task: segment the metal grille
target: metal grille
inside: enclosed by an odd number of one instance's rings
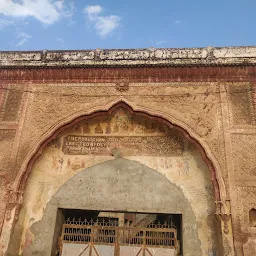
[[[177,229],[173,228],[173,225],[168,223],[160,224],[152,224],[146,228],[138,227],[134,227],[128,222],[122,226],[118,226],[118,221],[104,221],[95,220],[87,221],[86,219],[82,221],[81,219],[77,220],[74,219],[72,220],[69,219],[64,222],[62,230],[61,243],[71,243],[94,244],[115,245],[116,247],[123,246],[160,247],[171,248],[175,248],[177,251],[179,246],[177,239]]]

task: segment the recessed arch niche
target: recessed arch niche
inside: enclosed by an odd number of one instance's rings
[[[85,173],[94,166],[101,166],[117,157],[134,162],[153,170],[165,180],[179,190],[190,209],[195,221],[183,227],[184,231],[191,228],[196,230],[197,243],[203,256],[217,251],[216,225],[214,216],[215,210],[214,202],[219,199],[219,189],[214,168],[207,166],[210,162],[206,156],[202,157],[203,150],[197,142],[192,140],[188,134],[183,130],[158,117],[154,117],[144,113],[134,111],[124,103],[119,103],[106,112],[97,112],[89,116],[82,117],[63,127],[55,134],[55,138],[44,147],[41,154],[33,163],[26,186],[23,205],[18,222],[15,227],[13,239],[21,238],[17,246],[9,247],[10,251],[26,252],[26,248],[30,248],[36,241],[35,226],[44,218],[48,205],[68,182],[81,173]],[[90,183],[95,183],[99,175],[95,174]],[[184,240],[184,255],[190,255],[186,248]],[[102,199],[110,197],[107,193],[102,193]],[[127,208],[117,209],[123,211],[130,211],[128,203]],[[148,212],[153,212],[157,209],[146,208]],[[170,189],[169,198],[173,196]],[[174,211],[170,208],[164,212]],[[100,171],[104,173],[104,167]],[[153,185],[155,180],[151,179]],[[115,210],[113,209],[105,209],[101,210]],[[83,186],[88,186],[88,182]]]
[[[251,227],[256,227],[256,209],[254,208],[252,208],[249,212],[249,223]]]

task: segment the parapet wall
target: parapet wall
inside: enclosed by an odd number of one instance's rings
[[[153,65],[186,66],[184,65],[241,65],[256,64],[256,47],[230,47],[220,48],[209,47],[205,48],[194,48],[172,49],[159,49],[155,48],[143,49],[134,49],[104,50],[100,49],[80,51],[75,50],[71,51],[48,51],[48,50],[28,52],[0,52],[0,66],[5,67],[15,67],[19,66],[26,67],[35,67],[74,66],[102,66]]]

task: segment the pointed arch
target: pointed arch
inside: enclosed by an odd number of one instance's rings
[[[165,124],[169,127],[177,130],[183,134],[183,136],[196,146],[208,167],[210,172],[215,194],[215,201],[225,203],[226,199],[226,192],[224,182],[222,178],[221,171],[217,160],[211,152],[207,143],[200,138],[195,131],[194,131],[187,125],[169,114],[162,112],[155,113],[155,111],[151,109],[136,106],[122,98],[103,106],[99,106],[86,111],[81,111],[69,116],[52,126],[47,133],[43,134],[38,142],[28,154],[22,165],[16,178],[12,190],[14,193],[23,194],[27,179],[35,162],[49,142],[55,138],[64,130],[83,120],[90,119],[95,117],[113,113],[117,108],[124,108],[133,115],[146,117],[151,120],[155,120]]]

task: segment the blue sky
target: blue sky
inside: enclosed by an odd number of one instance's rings
[[[163,48],[201,47],[212,46],[231,46],[256,45],[256,0],[146,0],[0,0],[0,50],[40,50],[44,49],[53,50],[83,49],[136,48],[146,48],[150,47]]]

